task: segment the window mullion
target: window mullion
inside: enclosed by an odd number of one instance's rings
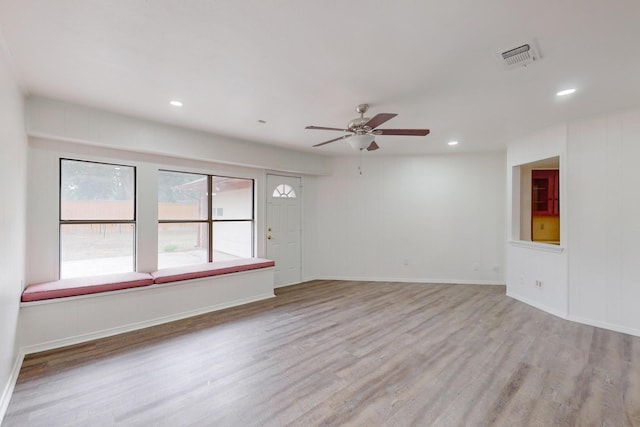
[[[209,230],[208,234],[209,238],[208,245],[208,258],[209,262],[213,262],[213,178],[210,174],[208,177],[208,224]]]

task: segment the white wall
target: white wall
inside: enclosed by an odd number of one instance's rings
[[[305,178],[304,193],[305,232],[304,237],[304,277],[462,283],[503,283],[504,250],[505,190],[504,153],[444,155],[413,157],[376,157],[375,153],[362,153],[362,175],[358,174],[358,157],[333,159],[331,176]]]
[[[97,146],[190,159],[210,161],[218,163],[269,169],[294,173],[327,174],[328,158],[317,154],[295,151],[212,134],[132,117],[88,107],[40,97],[29,97],[26,103],[26,119],[28,136],[75,142]]]
[[[571,318],[586,323],[634,334],[640,335],[640,218],[640,117],[640,110],[627,112],[573,122],[568,125],[568,149],[569,187],[568,202],[570,206],[569,229],[570,234],[569,257],[569,307]]]
[[[568,203],[564,203],[567,194],[566,139],[567,132],[565,124],[549,128],[510,144],[507,151],[506,173],[507,193],[507,226],[508,240],[506,252],[506,272],[505,277],[508,295],[559,316],[566,317],[568,312],[567,306],[568,302],[567,253],[565,249],[568,240],[567,229],[567,220],[570,207]],[[561,238],[561,246],[520,241],[521,204],[519,195],[521,187],[519,166],[556,156],[560,157],[560,202],[562,206],[560,216]],[[542,281],[542,287],[536,287],[536,281]]]
[[[0,42],[0,184],[0,246],[0,400],[0,421],[6,410],[17,371],[14,367],[18,361],[17,328],[20,295],[24,278],[25,261],[26,199],[27,140],[24,129],[23,106],[23,99],[18,87],[9,72],[10,68],[5,51]]]
[[[20,314],[20,332],[22,349],[27,354],[61,347],[156,325],[273,297],[273,267],[223,275],[91,295],[22,303]]]
[[[579,120],[543,131],[510,145],[507,156],[509,223],[507,227],[513,239],[507,246],[507,291],[509,295],[558,315],[580,322],[640,336],[640,287],[637,282],[640,275],[640,174],[637,163],[640,158],[640,110],[631,111]],[[517,204],[517,192],[512,191],[512,171],[518,177],[512,166],[556,156],[560,157],[561,246],[517,242],[519,212],[511,206]],[[543,280],[544,286],[538,289],[534,284],[537,279]]]
[[[27,266],[27,283],[55,280],[58,276],[58,157],[66,157],[109,162],[114,161],[138,167],[138,246],[137,254],[139,271],[152,271],[156,269],[157,219],[156,199],[157,195],[157,168],[208,173],[257,179],[256,200],[257,206],[264,206],[264,182],[267,170],[305,174],[329,174],[329,159],[323,156],[249,142],[109,112],[93,108],[40,97],[29,97],[26,102],[25,109],[27,133],[30,138],[29,163],[29,209],[27,245],[30,256],[39,260]],[[262,216],[264,209],[258,209],[256,256],[264,256],[265,248]]]

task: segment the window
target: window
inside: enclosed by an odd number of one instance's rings
[[[158,268],[164,268],[182,266],[228,259],[248,258],[253,256],[254,205],[254,183],[252,179],[233,178],[171,171],[160,171],[158,186]]]
[[[290,185],[286,184],[279,184],[274,190],[272,194],[272,197],[277,198],[296,198],[296,194],[295,191]]]
[[[60,159],[60,212],[59,227],[60,261],[60,278],[66,278],[114,273],[131,272],[135,270],[135,228],[136,222],[135,199],[135,167],[66,159]]]

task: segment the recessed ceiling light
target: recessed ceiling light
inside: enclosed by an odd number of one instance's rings
[[[557,92],[556,96],[565,96],[573,93],[576,92],[576,89],[572,88],[570,89],[568,89]]]
[[[170,102],[170,103],[172,106],[181,107],[183,106],[183,103],[181,101],[173,100],[171,101]]]
[[[453,146],[458,145],[458,141],[452,141],[448,142],[449,147],[450,146]]]

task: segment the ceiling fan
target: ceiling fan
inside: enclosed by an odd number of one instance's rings
[[[364,117],[369,108],[369,104],[361,104],[356,107],[356,110],[361,116],[350,121],[346,129],[315,126],[308,126],[304,129],[329,130],[347,132],[346,135],[317,144],[313,145],[314,148],[340,140],[351,138],[348,142],[354,149],[372,151],[377,150],[379,147],[374,138],[379,135],[425,136],[431,132],[427,129],[376,129],[379,126],[398,115],[394,113],[379,113],[372,118]]]

